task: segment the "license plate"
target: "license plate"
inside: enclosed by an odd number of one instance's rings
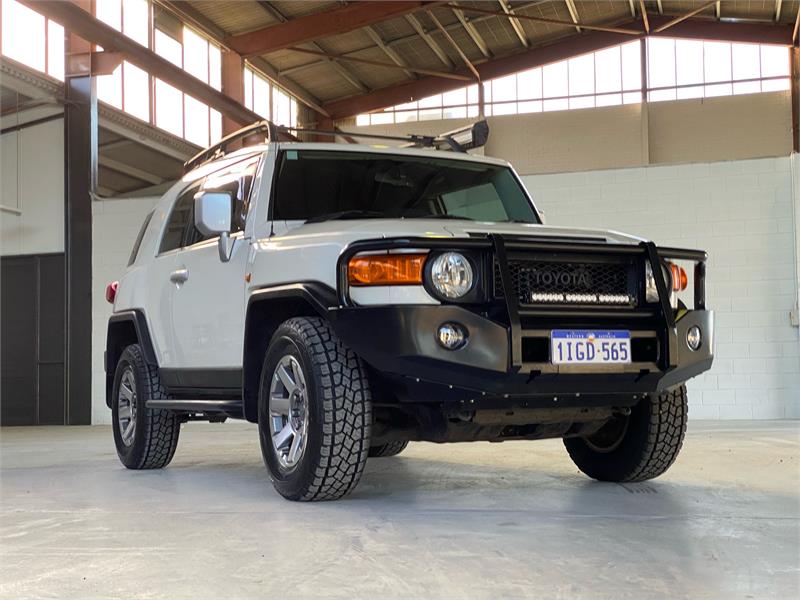
[[[551,363],[556,364],[615,364],[631,362],[630,341],[630,332],[616,330],[553,330],[551,334]]]

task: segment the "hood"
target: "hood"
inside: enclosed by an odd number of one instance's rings
[[[370,239],[400,237],[450,237],[455,238],[477,236],[493,233],[510,236],[540,238],[563,238],[582,239],[588,241],[627,244],[638,244],[643,238],[608,230],[553,226],[534,224],[502,223],[482,222],[463,220],[423,219],[361,219],[357,220],[335,220],[318,223],[286,222],[287,230],[286,237],[326,237],[338,235],[349,239]]]

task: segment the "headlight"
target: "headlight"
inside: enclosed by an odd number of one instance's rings
[[[667,261],[661,265],[667,290],[670,295],[670,303],[672,307],[676,309],[678,304],[677,292],[685,290],[688,284],[688,278],[683,268],[671,262]],[[654,303],[659,301],[658,293],[655,280],[651,266],[647,261],[645,275],[646,301],[649,303]]]
[[[447,298],[459,298],[465,295],[471,290],[474,280],[472,268],[468,259],[458,252],[447,252],[435,258],[431,266],[431,282],[438,293]]]
[[[654,303],[659,301],[658,292],[654,275],[650,262],[646,262],[645,276],[646,292],[646,301],[649,303]],[[671,275],[669,269],[668,269],[662,265],[667,290],[671,290]]]

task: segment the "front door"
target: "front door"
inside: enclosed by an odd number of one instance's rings
[[[240,382],[242,362],[245,309],[245,278],[250,250],[250,241],[244,233],[251,192],[260,156],[251,156],[206,177],[200,186],[199,191],[226,191],[231,193],[234,200],[232,219],[233,250],[229,261],[221,260],[218,249],[218,237],[205,239],[195,227],[193,214],[189,222],[183,248],[178,252],[173,273],[174,286],[172,307],[173,315],[175,364],[180,370],[178,386],[185,387],[222,388],[236,387]]]

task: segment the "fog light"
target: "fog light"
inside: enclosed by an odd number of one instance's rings
[[[688,346],[692,351],[696,351],[700,348],[702,341],[702,336],[700,328],[697,326],[693,326],[688,329],[687,333],[686,340]]]
[[[468,331],[462,325],[455,323],[444,323],[439,328],[437,332],[437,342],[444,348],[450,350],[456,350],[465,346],[468,340]]]

